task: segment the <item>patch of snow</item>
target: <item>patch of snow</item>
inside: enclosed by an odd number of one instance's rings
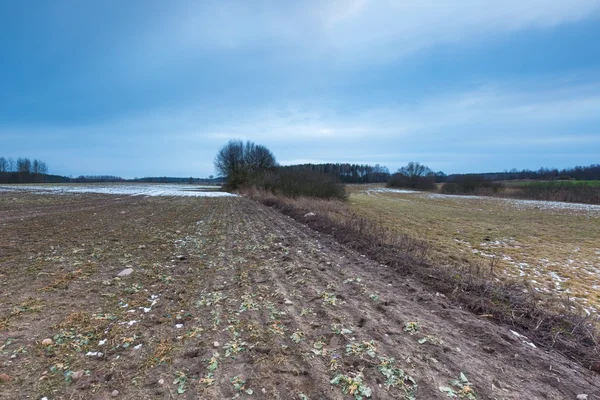
[[[187,185],[169,184],[66,184],[56,185],[51,184],[47,185],[0,185],[0,192],[27,192],[45,194],[61,194],[88,193],[139,196],[165,196],[188,197],[217,197],[238,196],[227,192],[216,191],[220,188],[213,186]]]
[[[370,189],[366,191],[367,193],[371,192],[380,193],[394,193],[409,194],[413,194],[422,193],[422,192],[414,190],[401,189],[385,188],[379,188],[375,189]]]

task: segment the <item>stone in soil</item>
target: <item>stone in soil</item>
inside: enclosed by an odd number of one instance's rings
[[[133,268],[126,268],[117,274],[117,277],[124,277],[129,275],[134,271]]]

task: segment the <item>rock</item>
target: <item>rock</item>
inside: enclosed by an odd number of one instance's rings
[[[215,341],[213,344],[214,347],[216,348],[220,347],[220,345],[218,341]]]
[[[52,345],[53,342],[52,339],[48,338],[42,340],[41,344],[45,346],[49,346]]]
[[[293,302],[287,299],[285,299],[284,303],[287,305],[292,305],[293,303]]]
[[[163,385],[165,381],[163,380],[165,379],[159,379],[158,382],[159,385]]]
[[[112,397],[117,397],[119,395],[119,391],[117,390],[113,390],[111,394]]]
[[[588,399],[588,395],[586,394],[578,394],[576,398],[578,400],[586,400]]]
[[[310,212],[304,215],[305,218],[317,216],[316,215],[314,212]]]
[[[9,375],[5,374],[0,374],[0,383],[6,383],[12,381],[12,379]]]
[[[133,268],[125,268],[125,269],[118,273],[117,276],[118,277],[124,277],[129,275],[134,271]]]
[[[145,249],[146,247],[146,245],[142,245],[144,244],[140,245],[139,244],[138,249]]]
[[[176,230],[175,233],[180,234],[181,232],[181,230]]]
[[[85,373],[84,370],[78,370],[71,375],[71,379],[74,381],[76,381],[83,377],[84,373]]]

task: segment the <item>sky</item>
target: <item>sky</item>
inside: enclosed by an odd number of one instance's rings
[[[37,158],[46,162],[50,173],[71,176],[87,175],[204,177],[215,174],[213,159],[219,149],[231,139],[249,140],[269,147],[280,164],[339,162],[386,165],[392,172],[413,160],[447,173],[486,172],[547,167],[562,168],[600,163],[600,0],[435,0],[405,1],[345,0],[264,1],[44,0],[32,2],[0,1],[0,156]]]

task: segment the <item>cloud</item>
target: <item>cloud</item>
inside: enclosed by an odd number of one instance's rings
[[[440,94],[418,102],[377,104],[357,110],[347,108],[339,103],[290,101],[288,106],[274,107],[258,105],[250,109],[231,110],[207,108],[205,104],[180,108],[169,108],[99,123],[65,127],[0,127],[0,147],[12,147],[14,153],[3,156],[28,156],[44,159],[52,167],[67,164],[57,172],[66,173],[67,166],[76,173],[91,174],[106,173],[129,176],[168,174],[187,176],[212,174],[212,160],[218,149],[230,139],[251,140],[269,147],[284,164],[306,159],[315,162],[355,162],[387,165],[392,171],[411,160],[422,161],[437,170],[451,168],[465,171],[520,167],[517,163],[552,166],[553,161],[571,159],[564,166],[597,162],[596,156],[600,152],[600,83],[588,75],[577,81],[549,78],[534,85],[487,83],[470,90]],[[13,137],[28,138],[18,147]],[[62,143],[59,150],[53,143]]]
[[[162,65],[188,61],[202,55],[221,55],[234,52],[260,51],[260,57],[275,62],[286,60],[324,62],[377,63],[395,59],[433,46],[462,43],[474,43],[486,39],[530,29],[547,29],[597,16],[600,9],[600,0],[508,0],[499,2],[428,0],[413,2],[374,0],[315,0],[302,2],[269,1],[260,3],[240,1],[218,2],[179,2],[158,8],[152,20],[135,35],[124,51],[144,60],[141,66]]]

